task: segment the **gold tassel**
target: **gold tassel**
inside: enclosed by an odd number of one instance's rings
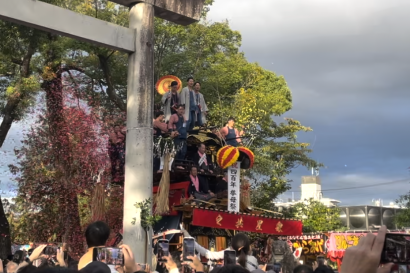
[[[170,183],[170,179],[169,164],[171,156],[170,153],[166,153],[164,157],[164,165],[161,179],[155,202],[156,206],[155,213],[161,215],[161,214],[165,214],[169,212],[169,199]]]
[[[105,192],[104,187],[101,183],[97,183],[94,189],[91,205],[92,215],[92,220],[93,222],[98,221],[104,221],[105,219]]]

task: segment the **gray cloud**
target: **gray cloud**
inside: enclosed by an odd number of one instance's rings
[[[217,0],[211,10],[210,19],[214,21],[228,18],[232,28],[241,32],[243,37],[243,50],[250,61],[258,62],[264,67],[285,77],[293,93],[294,107],[286,116],[295,118],[314,129],[314,133],[300,134],[300,140],[312,143],[314,150],[313,157],[329,167],[321,171],[323,187],[328,189],[343,188],[347,185],[368,185],[408,178],[409,173],[407,169],[410,164],[410,146],[406,145],[410,131],[407,127],[410,110],[410,76],[410,37],[406,33],[410,27],[410,20],[408,13],[410,2],[403,0],[384,1],[380,0],[335,0],[331,1],[317,0],[279,1],[261,0],[251,2],[244,0]],[[346,204],[368,203],[375,197],[393,200],[408,190],[408,186],[405,182],[386,186],[345,191],[325,192],[325,196],[335,197]],[[299,189],[301,175],[309,175],[309,171],[298,167],[288,178],[295,180],[292,184],[294,191]]]

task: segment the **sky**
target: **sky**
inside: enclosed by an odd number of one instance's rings
[[[312,128],[314,132],[299,134],[299,141],[309,142],[314,151],[312,157],[327,166],[320,171],[324,197],[339,199],[343,205],[371,204],[373,199],[381,199],[387,204],[410,190],[410,147],[407,143],[409,138],[410,96],[410,37],[408,33],[410,26],[410,1],[406,0],[251,0],[216,0],[209,14],[209,19],[213,21],[229,20],[232,29],[241,31],[243,41],[241,49],[250,62],[257,62],[265,68],[285,77],[293,94],[293,109],[283,116],[294,118]],[[24,123],[14,124],[5,144],[0,150],[0,195],[12,196],[14,187],[10,180],[11,175],[6,166],[15,162],[14,147],[18,147],[30,120]],[[301,176],[311,174],[310,170],[298,168],[290,175],[292,190],[280,196],[285,200],[295,194],[296,200],[300,195]],[[351,187],[366,187],[357,189],[337,190]]]
[[[410,106],[410,36],[406,34],[410,28],[410,1],[405,0],[254,0],[216,0],[210,11],[209,19],[213,21],[229,20],[231,28],[242,33],[242,50],[249,61],[258,63],[265,68],[285,77],[293,95],[293,109],[284,116],[295,118],[311,128],[314,132],[299,134],[299,141],[310,142],[313,149],[312,157],[327,166],[320,170],[323,196],[340,200],[342,205],[372,204],[372,199],[382,199],[385,205],[410,190],[410,174],[408,168],[410,164],[409,128]],[[312,174],[305,168],[298,168],[290,175],[292,190],[281,196],[286,201],[293,190],[296,200],[300,195],[301,176]],[[331,189],[359,187],[363,188],[335,191]],[[378,186],[371,185],[402,181]]]

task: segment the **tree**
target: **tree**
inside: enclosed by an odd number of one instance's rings
[[[400,196],[396,201],[396,203],[403,209],[399,211],[398,211],[394,218],[394,221],[398,227],[409,227],[410,225],[410,192],[408,193]]]
[[[309,157],[310,150],[307,143],[301,143],[297,141],[297,132],[311,132],[311,128],[303,126],[300,122],[290,118],[284,118],[284,122],[278,122],[278,118],[291,109],[292,105],[292,96],[284,78],[264,69],[257,64],[246,64],[237,70],[238,78],[243,80],[237,92],[224,95],[224,99],[212,104],[211,119],[215,123],[223,126],[229,116],[237,117],[237,124],[245,129],[246,136],[252,140],[249,144],[255,155],[255,164],[253,169],[246,172],[253,183],[251,192],[252,202],[254,206],[266,209],[273,209],[271,201],[279,195],[290,188],[289,181],[286,177],[296,166],[302,165],[308,168],[323,166]]]
[[[40,112],[40,121],[26,137],[23,148],[18,153],[20,166],[12,168],[18,176],[19,192],[17,203],[23,215],[19,229],[25,232],[36,226],[44,227],[43,232],[38,235],[38,239],[46,240],[51,236],[67,237],[70,241],[81,245],[79,237],[81,227],[91,218],[84,211],[94,189],[94,175],[108,164],[101,154],[106,152],[104,139],[113,123],[125,120],[127,55],[59,36],[40,32],[42,36],[38,41],[36,49],[30,63],[33,79],[28,86],[27,98],[32,98],[40,88],[45,94],[47,108],[45,112]],[[155,78],[172,73],[184,80],[190,75],[202,82],[203,92],[211,109],[209,119],[213,125],[224,126],[228,116],[236,116],[239,126],[244,126],[247,136],[252,137],[253,141],[250,147],[256,155],[255,168],[246,173],[253,181],[253,204],[259,207],[270,209],[271,200],[290,187],[285,177],[299,164],[309,167],[320,165],[309,157],[308,144],[296,142],[297,132],[311,130],[291,118],[279,123],[277,119],[292,108],[291,93],[283,77],[278,76],[254,63],[249,63],[240,49],[241,41],[240,33],[231,29],[227,21],[214,23],[206,22],[206,8],[201,23],[183,27],[155,18]],[[105,0],[90,1],[74,0],[49,0],[49,2],[107,21],[126,26],[128,22],[128,10]],[[19,67],[13,67],[12,52],[0,52],[0,73],[6,76],[0,78],[4,87],[0,92],[5,105],[11,98],[4,96],[11,85],[13,93],[20,94],[18,87],[25,83],[21,77],[10,79],[7,74],[10,66],[19,72]],[[22,117],[30,109],[20,95],[17,101]],[[66,222],[79,228],[69,235]],[[121,204],[121,194],[115,196],[115,204]],[[113,221],[112,225],[118,226],[121,221]],[[210,6],[213,1],[206,1]]]
[[[302,219],[303,225],[303,232],[318,232],[333,231],[338,230],[342,228],[342,223],[340,219],[340,209],[336,207],[329,208],[319,201],[311,199],[306,201],[298,203],[291,209],[295,217]]]

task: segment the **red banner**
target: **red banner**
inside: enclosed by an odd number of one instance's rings
[[[297,236],[302,235],[302,222],[297,220],[287,220],[261,216],[227,212],[205,209],[196,208],[193,212],[193,218],[192,225],[223,229],[253,232],[277,235]]]

